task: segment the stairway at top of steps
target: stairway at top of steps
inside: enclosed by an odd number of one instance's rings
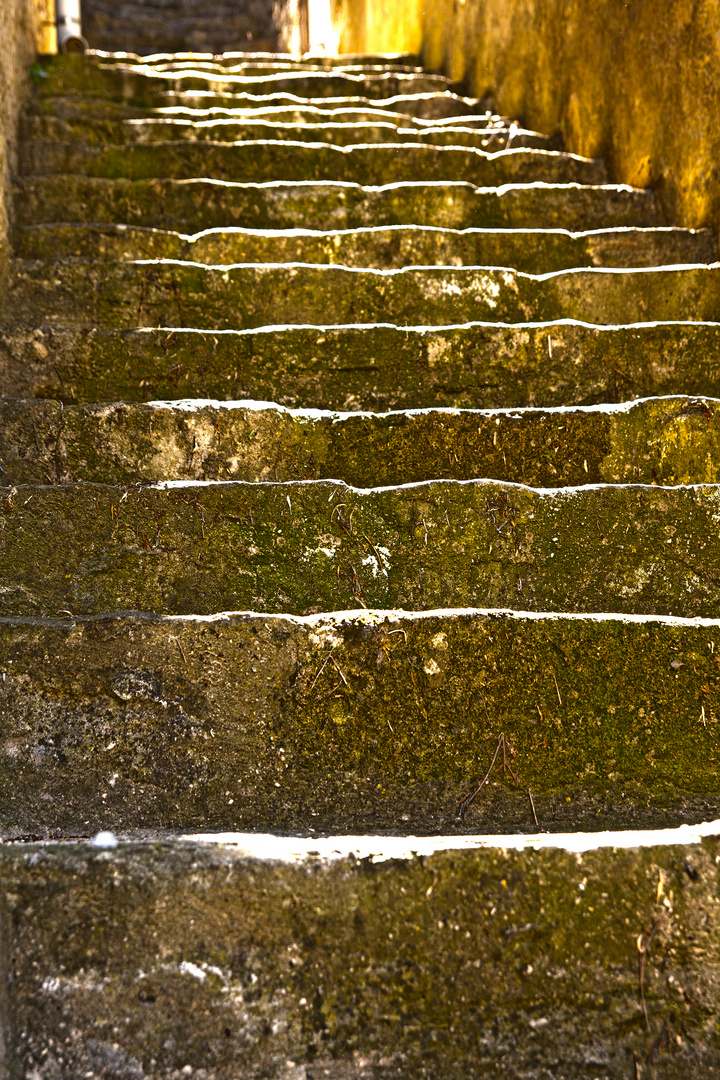
[[[608,183],[602,163],[563,153],[551,139],[491,113],[409,58],[98,53],[48,62],[23,120],[20,174],[15,179],[15,265],[0,328],[0,505],[1,834],[9,840],[67,841],[3,847],[0,858],[13,929],[13,1050],[28,1077],[260,1077],[470,1075],[483,1064],[512,1076],[623,1076],[666,1051],[672,1069],[716,1068],[718,1052],[704,1030],[715,1022],[715,825],[720,772],[718,749],[720,332],[715,238],[660,223],[652,193]],[[631,834],[638,850],[591,834],[603,828],[658,830]],[[690,939],[702,942],[687,963],[671,951]],[[689,981],[698,1008],[677,1012]]]

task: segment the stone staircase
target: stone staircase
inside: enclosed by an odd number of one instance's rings
[[[45,1080],[172,1080],[528,1077],[720,1077],[720,913],[718,909],[720,610],[720,280],[714,236],[661,224],[652,193],[607,183],[603,164],[561,152],[554,141],[488,112],[409,58],[92,54],[47,62],[25,114],[15,195],[14,265],[0,330],[2,529],[0,536],[1,871],[5,900],[0,988],[0,1076]]]

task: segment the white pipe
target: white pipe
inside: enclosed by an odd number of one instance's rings
[[[88,43],[82,35],[81,24],[80,0],[56,0],[56,14],[58,50],[64,53],[83,53],[88,47]]]

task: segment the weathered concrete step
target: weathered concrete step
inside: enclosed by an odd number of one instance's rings
[[[480,320],[508,323],[570,319],[605,325],[661,320],[713,321],[720,318],[720,265],[638,269],[584,268],[533,276],[510,269],[479,267],[409,267],[392,271],[317,264],[241,264],[215,267],[175,260],[149,260],[122,263],[86,262],[75,260],[14,260],[5,303],[5,320],[7,325],[111,328],[148,327],[193,327],[201,329],[244,329],[272,324],[324,325],[330,312],[338,323],[369,323],[385,320],[401,325],[449,325]]]
[[[215,229],[191,235],[165,230],[129,226],[63,224],[32,226],[13,230],[14,255],[24,259],[71,258],[116,261],[146,259],[175,259],[207,264],[295,262],[337,264],[355,267],[398,268],[405,266],[505,266],[535,274],[586,266],[632,267],[713,262],[717,257],[717,244],[712,231],[675,228],[636,229],[628,227],[573,234],[565,230],[502,230],[480,229],[452,230],[429,226],[392,226],[340,231]]]
[[[146,401],[151,398],[210,397],[222,400],[242,398],[276,401],[291,407],[386,410],[413,407],[490,408],[602,403],[656,395],[685,394],[720,396],[720,324],[678,323],[601,327],[564,322],[508,326],[486,323],[441,328],[374,326],[272,327],[249,331],[146,330],[114,331],[5,328],[0,334],[0,396],[52,398],[64,401]]]
[[[15,216],[17,225],[63,222],[107,222],[193,232],[232,225],[250,228],[304,228],[328,230],[403,224],[423,225],[450,228],[559,228],[578,230],[629,226],[650,227],[657,225],[657,212],[653,192],[616,185],[519,184],[489,189],[462,182],[407,182],[370,188],[348,183],[289,183],[245,184],[212,180],[113,181],[79,176],[17,178],[13,187]]]
[[[139,119],[165,114],[200,118],[214,114],[230,117],[255,113],[274,114],[281,110],[292,113],[300,119],[306,115],[356,112],[373,119],[383,116],[402,119],[406,123],[444,124],[461,121],[465,124],[472,122],[484,127],[510,123],[509,119],[500,117],[488,111],[483,112],[477,99],[463,97],[449,92],[392,96],[386,99],[372,99],[358,95],[314,99],[286,93],[263,95],[244,93],[225,96],[207,92],[182,92],[165,94],[161,106],[146,108],[101,99],[59,95],[32,102],[32,114],[72,119]]]
[[[263,56],[212,57],[206,58],[153,60],[148,63],[144,58],[136,57],[130,70],[138,73],[167,74],[180,75],[200,72],[213,78],[228,75],[265,75],[284,72],[310,74],[322,73],[335,75],[347,72],[356,76],[364,74],[376,75],[397,74],[427,75],[422,66],[393,63],[387,63],[381,60],[361,61],[328,65],[316,60],[306,60],[300,61],[289,58],[280,59],[269,54]],[[129,69],[127,59],[119,57],[110,62],[105,61],[98,64],[99,70],[125,72]],[[86,57],[90,58],[93,53],[85,52]]]
[[[453,89],[453,84],[445,76],[426,73],[401,72],[365,73],[354,74],[350,71],[306,71],[302,69],[259,75],[246,75],[221,72],[214,74],[196,70],[163,73],[155,70],[152,65],[104,65],[82,57],[57,57],[43,63],[45,77],[36,81],[36,94],[39,99],[71,94],[126,101],[147,107],[164,104],[163,94],[181,91],[206,91],[223,94],[246,91],[267,94],[283,92],[309,97],[363,96],[374,99],[421,93],[441,93]]]
[[[603,184],[606,174],[602,162],[551,150],[513,149],[491,152],[465,147],[427,145],[415,142],[339,146],[299,141],[262,139],[238,143],[206,142],[167,142],[148,145],[100,146],[39,140],[23,142],[19,150],[20,172],[25,175],[46,176],[59,173],[113,179],[189,179],[205,177],[229,181],[343,181],[364,184],[389,184],[405,181],[409,175],[417,181],[462,180],[487,186],[529,182]]]
[[[355,69],[359,67],[380,65],[388,69],[423,71],[420,57],[414,54],[393,52],[377,53],[347,53],[334,55],[309,51],[300,58],[290,53],[259,51],[237,51],[231,50],[218,54],[207,52],[164,52],[153,54],[139,54],[131,52],[88,49],[85,55],[101,62],[160,66],[164,64],[194,66],[200,63],[210,62],[221,67],[255,63],[267,63],[286,66],[296,69],[310,65],[324,69],[337,67]]]
[[[648,1059],[656,1080],[718,1076],[718,866],[717,822],[695,829],[633,833],[635,847],[622,835],[497,840],[371,836],[310,839],[235,834],[104,846],[115,842],[6,845],[0,853],[11,937],[12,977],[8,991],[16,1024],[10,1056],[35,1073],[70,1080],[88,1076],[242,1078],[268,1080],[457,1078],[494,1073],[533,1080],[631,1077]]]
[[[318,52],[307,52],[300,57],[290,53],[255,50],[249,51],[228,51],[220,54],[193,52],[168,52],[146,55],[130,52],[89,49],[85,53],[86,59],[104,67],[136,65],[141,68],[150,67],[157,71],[191,69],[202,67],[223,72],[257,68],[285,70],[323,70],[348,69],[352,72],[375,70],[425,72],[420,57],[409,53],[345,54],[329,55]]]
[[[45,116],[35,116],[24,119],[20,138],[68,143],[74,140],[92,146],[150,144],[173,142],[243,142],[256,140],[325,142],[340,146],[360,144],[398,142],[402,144],[419,142],[447,146],[460,146],[493,151],[510,148],[552,149],[555,141],[550,137],[523,129],[516,125],[478,129],[458,125],[450,127],[433,124],[423,128],[398,125],[390,120],[343,123],[323,118],[319,122],[287,121],[250,117],[228,119],[220,118],[193,120],[188,118],[162,117],[116,121],[81,120],[75,121]]]
[[[442,606],[484,606],[536,611],[631,612],[720,617],[720,539],[717,528],[720,489],[714,485],[665,488],[643,485],[540,489],[491,481],[438,481],[392,488],[360,489],[325,480],[284,483],[208,483],[173,481],[146,489],[84,484],[2,488],[0,614],[52,616],[63,610],[86,615],[128,609],[173,614],[208,614],[230,610],[285,611],[296,614],[358,606],[424,610]]]
[[[668,825],[717,817],[720,793],[718,621],[520,615],[482,611],[411,613],[356,611],[302,618],[248,614],[176,619],[125,613],[94,618],[0,619],[0,741],[0,833],[7,836],[87,835],[98,829],[231,828],[328,831],[497,832]],[[502,734],[517,783],[500,766],[461,818],[457,807],[487,773]]]
[[[87,482],[123,485],[172,479],[266,481],[290,481],[334,478],[363,488],[421,482],[440,478],[462,480],[482,477],[543,487],[621,482],[672,484],[715,483],[720,479],[720,401],[711,398],[667,397],[642,400],[630,405],[543,410],[485,411],[424,410],[383,414],[292,411],[264,402],[235,402],[227,406],[201,400],[142,404],[127,403],[67,406],[51,401],[6,400],[0,401],[0,466],[5,485]]]

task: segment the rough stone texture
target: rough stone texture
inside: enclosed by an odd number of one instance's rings
[[[340,69],[311,71],[304,68],[249,75],[228,71],[206,72],[201,68],[165,72],[153,66],[121,63],[98,64],[96,57],[75,56],[54,57],[44,65],[48,77],[38,85],[37,96],[40,100],[69,94],[123,101],[145,107],[166,106],[165,92],[210,91],[215,94],[249,91],[255,94],[291,93],[305,98],[362,95],[372,98],[383,98],[416,93],[438,93],[454,89],[448,78],[421,71],[390,71],[356,72]]]
[[[68,258],[115,261],[164,258],[215,264],[277,262],[330,263],[356,267],[399,268],[410,265],[443,266],[507,266],[528,273],[542,273],[585,266],[621,266],[632,267],[714,262],[718,256],[715,238],[709,230],[619,228],[580,233],[555,230],[442,229],[435,226],[393,226],[334,231],[215,229],[192,235],[140,226],[77,225],[31,226],[14,230],[13,243],[16,256],[23,259]]]
[[[8,230],[12,215],[10,207],[10,177],[17,168],[17,124],[22,103],[28,92],[26,70],[35,55],[35,6],[32,0],[3,0],[0,10],[0,38],[2,45],[0,52],[0,301],[5,291],[10,257]]]
[[[172,109],[174,114],[206,119],[213,115],[232,116],[253,114],[274,115],[279,112],[296,114],[299,122],[307,115],[354,111],[375,118],[389,117],[401,118],[404,123],[423,125],[458,121],[485,128],[493,115],[490,110],[483,110],[476,99],[467,98],[449,91],[400,95],[373,99],[353,94],[315,98],[302,98],[294,94],[278,92],[262,95],[244,92],[223,95],[212,91],[169,91],[163,98],[162,107],[144,108],[119,101],[58,95],[48,98],[33,97],[32,108],[37,115],[108,120],[146,118],[165,114],[167,109]],[[495,121],[503,125],[503,117],[494,117]]]
[[[164,51],[184,51],[222,53],[233,50],[276,50],[281,44],[278,39],[278,13],[274,10],[282,6],[270,0],[120,0],[82,0],[83,33],[93,49],[123,49],[146,54]]]
[[[336,235],[343,226],[409,225],[595,229],[659,223],[652,194],[595,183],[474,187],[498,179],[497,163],[553,163],[553,178],[602,179],[598,163],[525,150],[492,156],[446,145],[475,108],[465,142],[511,137],[504,119],[401,63],[298,66],[289,57],[159,58],[153,72],[129,56],[80,59],[46,66],[35,99],[24,167],[100,173],[27,178],[15,187],[22,219],[45,261],[19,261],[3,339],[4,386],[69,402],[111,396],[114,406],[7,403],[0,413],[4,477],[0,513],[0,836],[12,840],[85,835],[109,827],[140,839],[185,829],[244,828],[311,834],[298,865],[180,841],[116,848],[2,846],[0,876],[9,916],[0,988],[12,987],[12,1016],[0,1016],[16,1080],[202,1080],[476,1076],[652,1080],[719,1075],[715,849],[720,788],[718,719],[720,620],[676,620],[647,612],[720,613],[717,486],[657,487],[655,480],[715,480],[717,323],[689,326],[686,319],[718,318],[717,267],[638,271],[639,233],[583,238],[535,236],[525,256],[626,264],[629,269],[532,276],[508,269],[399,270],[421,250],[395,232],[390,274],[331,266],[213,267],[220,231],[202,241],[209,264],[113,257],[123,224],[135,246],[150,226],[154,244],[178,243],[178,232],[236,225],[334,230],[313,252],[330,262],[328,242],[375,264],[378,251]],[[200,391],[386,408],[389,403],[627,399],[664,387],[704,396],[642,403],[637,409],[488,414],[292,416],[277,410],[122,405],[116,399],[157,397],[159,384],[169,397]],[[694,823],[668,852],[595,851],[591,867],[517,832]],[[375,139],[386,115],[395,141],[346,151],[319,143],[248,139],[290,118],[365,109]],[[411,859],[397,839],[349,842],[355,857],[329,866],[311,852],[349,846],[315,831],[454,832],[456,845],[479,846],[459,833],[495,831],[496,847]],[[160,116],[196,120],[207,107],[223,139],[159,141]],[[630,612],[626,617],[491,611],[381,611],[455,603]],[[202,479],[245,475],[248,482],[146,487],[132,470],[139,452],[150,470]],[[663,232],[644,256],[689,255],[704,238]],[[553,484],[553,491],[494,481],[430,480],[434,473],[472,477],[480,470]],[[404,158],[403,182],[372,189],[346,181],[380,177],[379,159]],[[336,183],[240,183],[241,177],[331,175]],[[423,325],[323,327],[329,321],[388,318]],[[277,238],[279,255],[301,257],[308,236]],[[362,491],[326,477],[337,468],[363,484],[406,484]],[[631,324],[604,328],[562,320],[564,315]],[[59,261],[43,243],[84,244]],[[268,127],[250,128],[248,111],[261,104]],[[312,319],[314,326],[261,326],[271,320]],[[272,257],[267,237],[254,237],[258,260]],[[452,183],[447,164],[466,169],[469,184]],[[184,325],[132,333],[136,322]],[[62,225],[100,222],[108,235]],[[380,874],[376,843],[395,861]],[[602,484],[641,476],[653,486]],[[115,485],[94,484],[108,462]],[[277,856],[280,837],[254,850]],[[413,185],[410,167],[437,181]],[[428,905],[455,895],[447,914]],[[214,329],[259,324],[251,333]]]
[[[304,859],[297,864],[254,859],[229,844],[127,844],[105,852],[80,843],[9,848],[2,853],[9,898],[11,969],[16,985],[13,1050],[24,1075],[72,1080],[84,1076],[139,1080],[235,1080],[238,1076],[276,1080],[436,1077],[458,1080],[487,1073],[512,1077],[623,1080],[634,1073],[663,1079],[718,1076],[718,841],[711,837],[701,842],[628,850],[452,851],[379,863],[371,858]],[[640,997],[638,939],[646,950],[642,982],[648,1017],[645,1025]]]
[[[324,413],[317,410],[289,412],[271,404],[234,402],[229,408],[206,402],[64,406],[56,402],[0,401],[0,467],[5,485],[81,482],[131,484],[169,479],[279,481],[334,478],[362,488],[445,479],[467,480],[479,476],[543,487],[620,482],[671,484],[716,483],[720,480],[720,401],[708,398],[669,397],[643,400],[632,406],[491,412],[432,410],[384,414]]]
[[[20,152],[20,172],[26,175],[51,175],[56,173],[134,180],[159,179],[191,179],[209,174],[217,181],[251,182],[327,180],[374,185],[391,184],[406,180],[409,172],[419,180],[476,182],[486,186],[531,182],[603,184],[605,177],[603,167],[590,160],[561,154],[557,151],[513,149],[490,153],[472,148],[405,143],[401,155],[396,144],[342,146],[262,139],[248,142],[173,142],[119,146],[96,146],[40,140],[23,142]]]
[[[31,140],[54,140],[65,144],[73,139],[91,145],[150,144],[177,141],[205,143],[209,141],[232,142],[268,139],[333,143],[338,146],[357,144],[397,142],[423,142],[435,145],[464,146],[491,151],[522,147],[553,149],[549,137],[514,127],[493,127],[489,129],[457,125],[450,127],[432,125],[424,129],[398,125],[388,120],[353,123],[328,120],[318,123],[288,120],[284,123],[262,117],[222,118],[198,121],[177,117],[113,121],[63,119],[53,116],[28,116],[23,125],[23,138]]]
[[[123,830],[242,828],[280,832],[489,832],[658,826],[714,819],[720,804],[720,750],[718,744],[720,623],[661,619],[517,615],[499,612],[344,612],[304,618],[250,614],[180,618],[132,614],[88,618],[0,619],[0,836],[91,835],[100,828]],[[460,800],[472,793],[491,765],[500,735],[505,735],[510,772],[497,767],[462,819],[458,814]]]
[[[603,485],[564,489],[537,489],[488,480],[442,481],[393,488],[355,489],[336,481],[290,482],[286,484],[169,482],[167,487],[127,488],[88,484],[0,488],[0,613],[10,615],[98,614],[119,609],[187,614],[234,610],[305,613],[355,606],[424,610],[444,606],[510,607],[518,610],[644,613],[720,617],[720,489],[715,485],[662,488],[650,485]]]
[[[375,323],[384,318],[400,326],[448,326],[479,321],[507,323],[549,322],[570,319],[598,325],[613,325],[652,321],[715,320],[720,314],[720,265],[686,267],[577,269],[533,276],[510,269],[487,267],[404,267],[398,270],[378,270],[330,265],[276,264],[209,266],[174,260],[143,260],[131,263],[78,262],[74,260],[15,260],[4,311],[6,325],[116,328],[137,327],[193,327],[216,330],[257,328],[272,324],[322,325],[331,313],[336,323]]]
[[[410,224],[451,228],[542,228],[557,227],[574,230],[629,226],[653,226],[658,223],[654,198],[651,192],[612,186],[518,184],[488,189],[462,182],[415,184],[407,182],[372,188],[350,183],[238,183],[208,179],[131,181],[65,176],[18,179],[13,186],[17,224],[94,221],[195,231],[232,225],[253,228],[295,228],[300,220],[306,228],[330,230],[368,226]]]
[[[716,173],[719,136],[717,126],[720,55],[717,46],[717,10],[711,0],[690,4],[682,0],[650,0],[639,7],[609,0],[589,6],[580,0],[568,3],[557,0],[469,0],[461,4],[447,0],[425,5],[416,0],[332,0],[341,51],[391,48],[423,53],[429,68],[443,68],[455,79],[464,79],[475,94],[492,96],[502,112],[521,117],[528,126],[551,134],[560,126],[569,149],[588,156],[603,155],[614,180],[655,188],[669,221],[694,227],[720,224],[720,188]]]
[[[720,324],[638,324],[627,327],[596,327],[566,322],[546,325],[497,326],[489,323],[438,329],[394,326],[265,328],[251,331],[207,333],[195,330],[63,331],[49,327],[0,333],[0,387],[4,396],[52,398],[63,401],[144,401],[161,398],[259,399],[291,406],[357,410],[441,406],[464,408],[581,405],[681,393],[720,396]]]

